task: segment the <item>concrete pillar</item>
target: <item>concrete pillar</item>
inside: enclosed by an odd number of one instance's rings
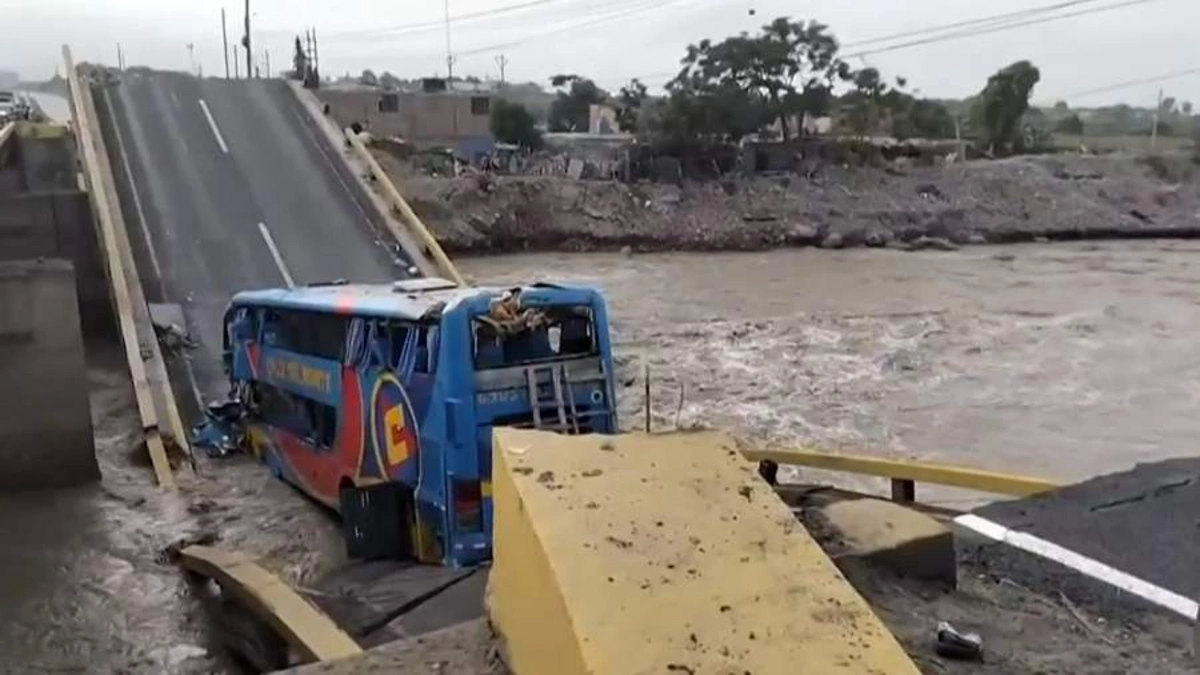
[[[58,259],[0,262],[0,491],[63,487],[98,480],[100,476],[96,460],[88,394],[88,384],[72,263]]]

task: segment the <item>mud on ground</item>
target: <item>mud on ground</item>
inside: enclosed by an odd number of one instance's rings
[[[1188,156],[1154,157],[1073,154],[976,161],[928,167],[894,166],[888,168],[821,166],[808,175],[794,173],[672,185],[518,176],[441,178],[417,173],[382,151],[378,157],[451,255],[525,251],[588,251],[630,247],[636,251],[753,250],[790,246],[919,246],[1062,239],[1200,235],[1200,174]]]

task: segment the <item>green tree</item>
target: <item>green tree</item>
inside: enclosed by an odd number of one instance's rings
[[[725,130],[730,138],[738,137],[765,124],[777,120],[785,141],[790,135],[789,120],[822,115],[828,111],[832,98],[831,91],[835,78],[848,79],[850,68],[837,58],[838,42],[826,25],[816,22],[792,21],[783,16],[763,27],[760,34],[753,36],[745,33],[717,42],[704,40],[687,48],[682,70],[668,86],[669,91],[693,98],[733,105],[732,109],[716,111],[716,115],[738,123]]]
[[[647,87],[636,78],[633,78],[628,85],[623,86],[618,94],[616,102],[616,117],[619,129],[626,133],[636,133],[639,129],[643,104],[647,98]]]
[[[298,35],[295,38],[293,61],[293,78],[299,80],[305,80],[308,67],[308,59]]]
[[[398,89],[402,87],[403,82],[400,78],[387,71],[380,74],[378,79],[380,86],[386,89]]]
[[[559,132],[584,131],[589,127],[590,105],[601,104],[608,98],[608,94],[590,79],[572,74],[559,74],[551,78],[551,85],[558,90],[549,112],[549,130]]]
[[[1084,132],[1084,125],[1082,120],[1078,114],[1072,114],[1060,120],[1059,120],[1055,127],[1055,132],[1070,135],[1082,135]]]
[[[498,141],[536,150],[542,146],[541,132],[537,129],[535,119],[523,105],[512,103],[500,99],[494,101],[491,109],[490,124],[491,131]]]
[[[1022,120],[1028,108],[1030,94],[1040,78],[1040,71],[1026,59],[1009,65],[991,76],[979,96],[975,113],[975,117],[987,146],[996,154],[1007,154],[1019,146],[1022,139]]]
[[[1191,116],[1193,109],[1191,101],[1184,101],[1181,106],[1181,112],[1185,115]]]
[[[365,69],[360,76],[359,83],[368,86],[379,86],[379,79],[371,69]]]
[[[953,117],[945,105],[930,99],[907,98],[905,105],[893,113],[893,135],[900,140],[908,138],[943,139],[955,137],[955,126]]]

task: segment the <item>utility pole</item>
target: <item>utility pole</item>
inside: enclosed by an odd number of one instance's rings
[[[271,69],[270,60],[269,50],[264,50],[265,62],[265,68],[268,79],[272,77],[271,73]]]
[[[1156,153],[1157,147],[1157,137],[1158,133],[1160,116],[1162,111],[1163,91],[1160,87],[1158,91],[1156,108],[1154,113],[1150,143],[1150,151],[1152,154]]]
[[[311,28],[312,40],[312,54],[313,66],[315,77],[314,79],[316,88],[319,88],[320,82],[319,49],[315,26]]]
[[[123,52],[122,51],[121,45],[119,42],[116,44],[118,64],[118,69],[122,71],[125,69]]]
[[[245,0],[244,25],[244,32],[243,43],[245,47],[245,53],[247,73],[247,79],[253,77],[252,47],[251,42],[250,5],[250,0]]]
[[[233,62],[234,72],[234,79],[240,79],[240,71],[239,60],[235,58]]]
[[[189,55],[190,68],[193,75],[197,74],[196,73],[196,65],[194,57],[194,44],[189,42],[186,45]]]
[[[221,24],[225,73],[225,78],[229,80],[230,74],[229,49],[227,37],[226,14],[225,9],[221,8]]]
[[[449,0],[444,0],[445,32],[446,51],[447,73],[447,84],[453,80],[453,69],[454,59],[451,48],[451,34],[450,23]]]
[[[495,60],[499,68],[500,76],[500,84],[502,88],[506,81],[505,75],[506,73],[506,67],[509,62],[508,56],[500,54],[495,57]]]

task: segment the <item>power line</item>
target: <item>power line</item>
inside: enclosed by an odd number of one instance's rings
[[[1045,5],[1006,13],[968,19],[946,24],[931,26],[842,44],[842,48],[856,47],[885,42],[954,29],[975,26],[981,24],[1000,23],[1010,20],[1039,14],[1048,13],[1075,6],[1094,3],[1102,0],[1071,0],[1050,5]]]
[[[1128,0],[1128,1],[1102,7],[1097,7],[1034,19],[975,29],[960,31],[938,36],[917,40],[841,55],[843,59],[848,59],[894,51],[913,47],[997,32],[1032,25],[1036,25],[1062,19],[1091,14],[1137,5],[1145,4],[1157,0]]]
[[[1200,66],[1157,75],[1134,79],[1077,92],[1062,97],[1064,100],[1108,92],[1145,84],[1150,84],[1193,74],[1200,74]]]
[[[365,29],[350,29],[331,32],[325,39],[354,39],[374,37],[387,38],[442,29],[448,19],[444,19]],[[492,9],[453,15],[448,18],[449,23],[454,24],[505,15],[547,5],[577,2],[579,0],[529,0],[525,2]]]
[[[845,43],[842,48],[862,46],[933,33],[941,33],[955,29],[965,29],[921,39],[842,55],[846,60],[905,48],[1005,30],[1029,25],[1151,2],[1156,0],[1131,0],[1113,5],[1019,21],[1019,19],[1046,14],[1077,6],[1091,4],[1103,0],[1068,0],[1063,2],[999,14],[973,18]],[[677,71],[663,71],[634,77],[644,81],[651,78],[673,77]]]
[[[586,21],[563,25],[510,41],[459,52],[461,56],[466,56],[502,50],[521,45],[534,40],[565,32],[586,28],[613,20],[675,5],[689,0],[643,0],[639,3],[622,10],[613,11]],[[693,3],[699,0],[690,0]]]

